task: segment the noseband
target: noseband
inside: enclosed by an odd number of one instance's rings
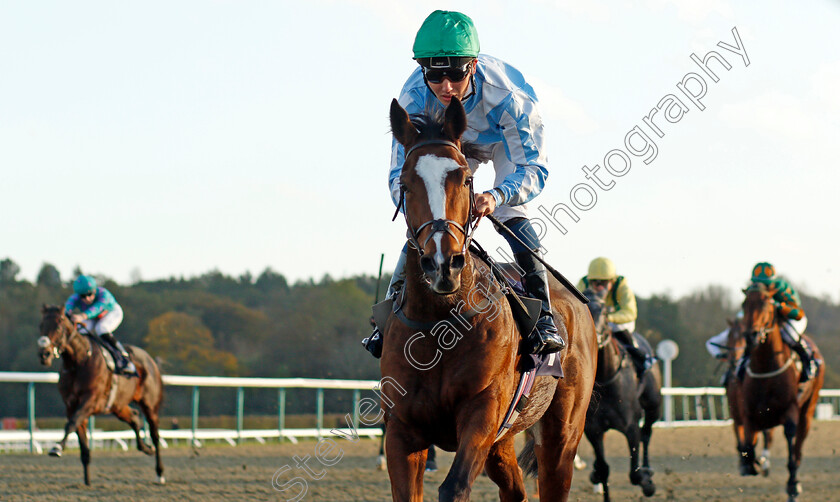
[[[408,240],[412,247],[416,248],[421,257],[424,253],[423,248],[436,233],[447,233],[457,240],[457,236],[452,229],[453,226],[464,235],[464,243],[460,252],[465,253],[471,242],[473,231],[477,226],[478,220],[473,221],[473,213],[475,202],[475,197],[472,177],[470,176],[467,182],[470,192],[469,199],[470,205],[466,223],[462,225],[454,220],[446,219],[438,219],[430,220],[422,224],[415,230],[409,219],[408,213],[405,207],[405,187],[400,184],[400,198],[392,222],[402,209],[408,229]],[[405,154],[405,160],[420,147],[437,144],[449,146],[462,153],[457,144],[446,140],[435,139],[422,141],[411,147]],[[426,227],[430,227],[431,231],[421,246],[418,241],[419,235]]]

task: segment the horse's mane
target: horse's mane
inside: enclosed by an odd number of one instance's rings
[[[44,317],[60,317],[62,314],[62,307],[53,305],[44,306],[42,310]]]
[[[410,115],[410,120],[412,124],[416,129],[423,140],[429,140],[440,139],[444,137],[443,126],[444,121],[442,112],[433,116],[425,114],[416,114]],[[482,163],[488,162],[491,158],[491,150],[476,144],[461,140],[461,150],[465,157],[469,159],[474,159]]]

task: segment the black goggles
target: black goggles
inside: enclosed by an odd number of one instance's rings
[[[432,68],[423,67],[424,78],[431,83],[438,84],[442,82],[444,78],[447,78],[454,83],[463,81],[471,72],[471,63],[468,63],[460,67]]]

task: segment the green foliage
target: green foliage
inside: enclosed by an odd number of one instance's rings
[[[144,340],[147,351],[155,355],[174,373],[191,375],[212,374],[231,376],[236,375],[238,363],[235,356],[228,352],[216,349],[211,332],[199,319],[184,313],[168,312],[149,321],[149,331]]]

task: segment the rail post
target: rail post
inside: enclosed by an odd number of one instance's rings
[[[95,415],[91,415],[88,420],[88,436],[89,448],[92,452],[94,448],[94,435],[95,419]]]
[[[317,430],[318,435],[317,436],[319,440],[322,438],[323,418],[324,392],[323,388],[318,388],[316,396],[317,406],[316,410]]]
[[[360,389],[353,389],[353,426],[357,431],[359,427],[359,411]]]
[[[237,387],[237,409],[236,420],[237,442],[241,442],[241,433],[243,426],[244,402],[244,391],[243,387]]]
[[[285,417],[286,395],[286,388],[278,388],[278,425],[279,437],[278,439],[281,443],[283,440],[283,433],[285,426]]]
[[[34,382],[28,382],[27,403],[28,428],[29,432],[29,444],[30,454],[35,451],[34,431],[35,427],[35,393]]]
[[[193,446],[198,446],[197,436],[196,438],[198,417],[199,399],[199,390],[198,386],[193,386],[192,392],[191,407],[191,421],[192,443]]]

